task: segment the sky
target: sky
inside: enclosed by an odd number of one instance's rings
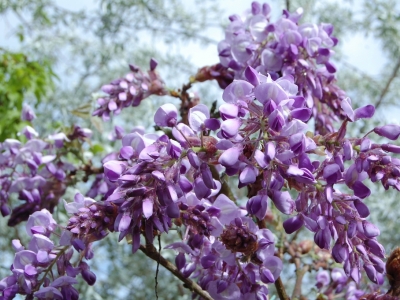
[[[357,67],[372,76],[379,74],[379,67],[385,63],[380,46],[370,38],[365,38],[362,34],[357,35],[351,35],[341,42],[344,48],[344,53],[346,53],[348,63]],[[198,52],[198,45],[190,44],[186,46],[188,51],[183,51],[186,53],[192,53],[192,60],[195,65],[199,67],[215,63],[216,53],[216,46],[212,45],[204,47]],[[8,49],[17,49],[18,45],[18,40],[14,37],[10,36],[10,31],[18,21],[9,15],[5,18],[0,19],[0,47],[4,47]],[[236,14],[247,10],[251,1],[241,0],[223,0],[219,1],[220,5],[224,10],[224,19],[232,14]],[[56,3],[70,10],[90,9],[94,7],[97,2],[93,0],[56,0]],[[218,41],[223,39],[223,31],[214,30],[208,33],[213,39]],[[279,9],[273,7],[272,11],[277,15],[273,16],[277,18],[279,13]],[[371,61],[375,63],[366,63]]]

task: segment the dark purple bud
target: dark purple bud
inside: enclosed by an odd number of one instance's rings
[[[267,212],[267,196],[265,195],[257,195],[255,196],[250,198],[247,203],[246,208],[249,213],[250,214],[255,216],[260,220],[264,219],[265,216]]]
[[[85,249],[86,247],[84,243],[81,239],[76,238],[71,241],[72,246],[78,251],[81,251]]]
[[[352,187],[354,191],[355,196],[359,197],[359,198],[363,199],[369,196],[371,193],[370,189],[366,186],[360,181],[356,180],[358,181],[355,181]]]
[[[245,73],[244,74],[248,82],[249,82],[254,86],[255,86],[259,85],[258,72],[250,66],[249,66],[245,69]],[[254,1],[253,3],[255,3]]]
[[[333,187],[329,185],[328,184],[325,188],[324,193],[326,200],[330,203],[332,203],[333,197]]]
[[[228,282],[224,280],[218,280],[217,283],[217,292],[218,294],[221,293],[226,290],[228,286]]]
[[[376,108],[372,105],[368,105],[361,107],[355,110],[354,111],[355,120],[357,120],[361,118],[370,118],[374,115],[375,109]]]
[[[174,202],[170,204],[169,204],[166,209],[166,213],[168,217],[173,218],[178,218],[180,215],[180,211],[178,205]]]
[[[202,163],[200,167],[201,172],[203,181],[206,186],[210,189],[216,189],[216,185],[213,179],[212,174],[210,169],[206,163]]]
[[[334,73],[336,72],[336,68],[333,63],[332,63],[328,61],[326,63],[325,61],[325,66],[328,72],[333,74]]]
[[[299,168],[293,165],[290,165],[287,171],[287,175],[296,179],[297,182],[308,184],[314,184],[316,181],[313,175],[309,170],[304,168],[302,169]]]
[[[389,152],[396,153],[396,154],[400,154],[400,146],[395,145],[391,144],[382,144],[381,146],[382,150]]]
[[[316,288],[320,288],[324,286],[328,286],[330,282],[330,276],[329,272],[325,270],[322,270],[318,272],[316,278],[317,282],[316,286],[318,287]]]
[[[370,212],[368,208],[363,202],[359,200],[355,200],[354,203],[354,205],[358,212],[361,218],[365,218],[369,216]]]
[[[271,198],[278,210],[285,214],[286,214],[290,215],[293,211],[295,206],[295,202],[292,199],[289,192],[285,191],[286,192],[274,191]]]
[[[365,242],[365,244],[373,254],[381,258],[385,258],[385,250],[382,245],[378,243],[375,239],[367,239]]]
[[[204,241],[203,236],[198,234],[196,234],[196,236],[195,234],[191,240],[190,238],[190,245],[192,248],[196,248],[198,249],[203,245]]]
[[[367,253],[365,247],[361,244],[357,245],[355,247],[357,251],[358,252],[362,254],[362,256],[367,257],[368,254]]]
[[[268,118],[268,122],[270,126],[271,129],[277,132],[280,132],[285,123],[284,117],[283,116],[281,112],[277,109],[270,114]]]
[[[150,63],[150,70],[153,71],[154,71],[158,64],[158,62],[153,58],[151,58]]]
[[[378,236],[380,234],[380,230],[374,225],[371,223],[367,221],[363,221],[362,226],[363,224],[364,233],[366,237],[371,238]]]
[[[291,116],[296,119],[300,120],[304,122],[306,122],[310,119],[312,111],[310,110],[312,109],[301,107],[303,108],[297,108],[292,110],[291,112]]]
[[[182,274],[187,278],[193,273],[196,268],[197,264],[193,262],[185,266],[183,270],[182,269]]]
[[[385,264],[382,260],[377,257],[373,255],[369,255],[369,258],[372,263],[373,263],[375,268],[377,272],[382,273],[386,272],[385,271]]]
[[[201,260],[201,264],[205,270],[213,266],[216,260],[216,256],[213,254],[211,253],[207,255],[202,257]]]
[[[179,183],[179,185],[183,192],[187,193],[190,192],[193,188],[193,186],[191,182],[184,176],[180,176]]]
[[[315,243],[322,249],[326,249],[328,250],[330,249],[331,235],[329,228],[324,228],[326,229],[321,229],[315,234],[314,239]]]
[[[371,264],[364,264],[364,269],[369,279],[373,282],[377,284],[378,283],[377,274],[375,269],[373,265]]]
[[[131,158],[132,157],[134,153],[134,149],[130,146],[125,146],[121,148],[120,152],[120,156],[123,158],[127,160]]]
[[[348,226],[347,232],[347,236],[350,238],[352,238],[356,235],[357,231],[357,222],[353,220],[351,221],[350,222]]]
[[[269,116],[272,112],[276,110],[277,105],[276,104],[273,100],[269,99],[271,100],[266,101],[263,106],[263,113],[266,115],[264,116]]]
[[[198,169],[200,166],[200,161],[196,153],[191,149],[189,149],[187,153],[187,156],[189,161],[193,168],[194,168]]]
[[[11,212],[10,208],[9,207],[6,203],[2,203],[4,204],[1,204],[0,211],[1,211],[1,215],[4,217],[8,216]]]
[[[88,284],[89,285],[94,285],[96,281],[96,276],[93,272],[88,269],[84,270],[82,270],[81,275],[82,273],[82,277]]]
[[[341,173],[342,172],[344,171],[344,166],[343,162],[342,155],[338,154],[334,156],[334,160],[337,165],[339,165]]]
[[[266,283],[266,284],[275,282],[275,279],[272,273],[269,269],[265,268],[261,267],[263,268],[260,268],[260,278],[262,282]]]
[[[311,218],[304,215],[303,216],[304,224],[306,228],[313,232],[315,232],[319,229],[318,225],[315,220]]]
[[[261,4],[259,2],[255,1],[251,3],[251,10],[253,15],[256,15],[261,13],[262,9]]]
[[[383,125],[385,126],[381,126],[374,128],[374,132],[379,135],[387,138],[391,140],[397,140],[400,134],[400,126],[398,125]]]
[[[126,194],[129,197],[135,197],[144,195],[144,194],[146,191],[146,187],[140,187],[136,188],[133,188],[127,191]]]
[[[25,104],[23,107],[21,114],[21,120],[25,121],[29,121],[30,123],[34,118],[35,120],[36,116],[34,112],[30,106]]]
[[[210,118],[211,119],[206,119],[204,122],[205,127],[208,129],[213,130],[215,131],[219,129],[221,124],[219,120],[218,119]]]
[[[342,178],[342,176],[340,170],[340,166],[334,163],[335,164],[326,165],[323,171],[323,176],[326,180],[328,184],[334,184]]]
[[[176,256],[175,261],[175,263],[178,270],[180,270],[185,266],[186,262],[185,254],[181,252]]]
[[[336,262],[341,263],[342,263],[348,259],[349,255],[349,251],[347,246],[346,245],[342,245],[338,242],[337,242],[332,249],[332,255]]]
[[[312,172],[315,168],[313,164],[311,162],[307,154],[306,153],[302,153],[298,158],[299,161],[298,166],[300,169],[304,169],[305,168]]]
[[[267,142],[265,146],[265,162],[269,164],[275,157],[276,151],[275,144],[272,142]]]
[[[360,270],[358,266],[359,265],[356,265],[352,267],[350,273],[351,278],[358,284],[361,278],[361,275]]]
[[[344,160],[346,161],[351,159],[353,155],[353,148],[351,142],[348,140],[346,140],[343,144],[343,148]]]
[[[364,138],[361,143],[360,147],[360,151],[363,152],[365,152],[371,149],[371,140],[367,138]]]
[[[207,198],[211,193],[211,192],[210,188],[207,187],[204,182],[200,177],[199,177],[195,179],[194,184],[194,191],[198,199],[200,199]]]
[[[297,155],[298,155],[304,152],[305,150],[305,138],[304,134],[300,132],[293,135],[289,138],[289,144],[292,151]]]
[[[298,230],[302,227],[304,223],[302,218],[299,215],[291,218],[290,218],[283,222],[283,226],[287,234],[290,234]]]

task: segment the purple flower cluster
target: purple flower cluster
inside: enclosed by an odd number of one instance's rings
[[[47,138],[40,138],[35,129],[30,126],[26,126],[21,132],[28,141],[24,144],[14,139],[7,139],[0,144],[0,210],[3,217],[11,215],[7,225],[14,226],[27,219],[34,212],[43,209],[47,209],[52,213],[54,208],[58,203],[65,191],[70,180],[70,176],[76,173],[77,168],[61,157],[65,150],[64,145],[75,140],[82,142],[90,138],[92,134],[91,130],[74,125],[68,134],[62,132],[51,135]],[[32,121],[35,116],[34,112],[28,106],[24,106],[21,117],[24,120]],[[25,202],[11,209],[11,204],[10,195],[14,193],[18,195],[18,199]]]
[[[42,299],[77,299],[77,292],[72,286],[79,273],[88,284],[94,284],[96,277],[83,258],[90,259],[94,256],[92,243],[102,239],[110,232],[119,232],[119,242],[125,238],[131,244],[133,254],[141,247],[141,238],[148,245],[153,244],[154,238],[175,228],[181,233],[181,240],[165,247],[178,252],[174,262],[183,277],[196,279],[199,286],[210,294],[213,299],[268,299],[268,284],[276,282],[284,266],[275,247],[276,237],[267,226],[268,214],[281,212],[286,215],[282,227],[287,234],[292,234],[304,226],[314,234],[314,243],[344,267],[319,271],[316,287],[325,295],[345,293],[347,299],[355,299],[364,293],[357,288],[363,273],[375,284],[383,284],[385,249],[378,243],[379,229],[367,220],[370,212],[363,200],[372,193],[365,183],[366,179],[400,190],[400,160],[391,156],[400,153],[400,145],[373,143],[368,136],[373,133],[394,141],[400,136],[400,125],[377,126],[363,137],[350,138],[346,136],[347,125],[360,119],[371,118],[376,109],[370,104],[354,110],[351,102],[335,84],[335,67],[329,60],[337,41],[332,35],[333,27],[328,24],[315,25],[297,24],[302,14],[284,12],[282,18],[273,24],[269,19],[270,7],[253,1],[250,14],[244,20],[233,15],[225,37],[218,47],[221,64],[200,69],[193,80],[200,81],[215,79],[224,90],[218,120],[205,104],[190,103],[183,118],[173,104],[165,103],[155,112],[154,123],[163,129],[165,134],[147,134],[139,128],[125,135],[121,127],[116,127],[112,139],[121,140],[122,146],[118,153],[111,153],[103,159],[104,174],[97,175],[86,198],[78,193],[72,203],[65,203],[66,210],[71,216],[57,247],[49,238],[57,226],[48,211],[43,210],[32,214],[27,224],[28,233],[32,238],[27,251],[15,240],[13,244],[17,253],[12,268],[13,275],[0,281],[0,296],[10,300],[17,292]],[[3,215],[9,214],[9,193],[17,193],[26,203],[14,210],[10,225],[27,218],[30,213],[46,207],[51,211],[66,188],[66,177],[75,170],[55,154],[72,139],[84,140],[90,137],[91,132],[76,126],[68,135],[61,133],[51,136],[52,143],[37,139],[37,132],[29,126],[23,132],[29,141],[24,145],[14,139],[0,143],[0,207]],[[155,70],[157,63],[151,59],[148,74],[131,65],[132,73],[101,88],[109,96],[98,99],[99,108],[92,114],[108,120],[111,113],[118,114],[124,107],[137,106],[145,98],[153,94],[166,95],[167,91]],[[247,203],[241,208],[229,189],[227,177],[236,177],[238,189],[247,188]],[[75,267],[70,263],[73,249],[81,253]],[[307,123],[312,117],[316,122],[316,134],[309,132]],[[46,275],[57,265],[59,277],[52,280]],[[34,117],[27,108],[22,113],[27,121]],[[292,255],[291,241],[281,249]],[[342,119],[339,129],[335,130],[332,122]],[[99,195],[103,201],[92,200]]]
[[[332,254],[336,261],[344,264],[344,273],[358,283],[362,267],[371,280],[378,284],[384,272],[383,261],[384,249],[376,240],[380,230],[364,219],[370,214],[362,200],[371,193],[363,182],[369,169],[381,166],[380,159],[375,159],[373,163],[362,163],[371,155],[387,156],[388,146],[368,143],[368,139],[345,139],[346,123],[373,116],[374,107],[367,105],[354,111],[348,98],[341,102],[346,119],[339,131],[323,136],[306,133],[307,123],[312,114],[305,98],[299,95],[293,77],[288,75],[274,81],[270,75],[262,75],[250,66],[244,70],[245,80],[234,80],[223,92],[224,103],[218,108],[222,121],[211,118],[208,108],[201,104],[189,109],[188,125],[177,122],[178,111],[173,104],[164,104],[156,111],[154,119],[156,126],[172,128],[172,137],[134,132],[123,137],[118,160],[110,160],[104,163],[104,174],[116,187],[105,202],[112,212],[116,212],[115,222],[98,212],[98,206],[88,206],[71,220],[68,227],[85,244],[103,238],[108,230],[120,231],[120,240],[129,234],[132,238],[132,251],[138,250],[142,233],[148,243],[152,243],[155,235],[169,231],[173,218],[178,226],[185,226],[186,232],[183,241],[168,247],[179,252],[176,262],[183,274],[198,279],[199,285],[217,298],[224,294],[231,296],[267,295],[266,283],[274,282],[280,274],[281,261],[274,256],[274,238],[270,231],[258,227],[257,221],[266,218],[269,197],[278,210],[287,215],[297,214],[284,222],[285,231],[290,234],[304,225],[315,234],[315,242],[321,248],[330,249],[332,240],[335,244]],[[218,169],[223,169],[227,176],[238,176],[238,188],[259,186],[255,192],[250,192],[246,210],[241,210],[221,192]],[[374,131],[383,136],[396,135],[396,129],[383,127]],[[354,195],[343,194],[334,186],[343,183],[354,191]],[[286,188],[288,186],[300,191],[295,201]],[[345,170],[344,163],[348,159],[355,163]],[[311,161],[310,155],[321,156],[322,160]]]
[[[229,199],[223,194],[219,195],[213,203],[206,199],[199,200],[194,194],[188,194],[185,202],[180,202],[181,214],[181,221],[186,227],[186,235],[183,241],[170,244],[165,248],[176,250],[178,254],[175,261],[178,269],[186,276],[196,277],[200,286],[209,292],[213,299],[267,299],[268,291],[266,284],[274,282],[280,275],[282,268],[282,262],[279,258],[274,256],[275,248],[275,237],[269,229],[260,229],[251,218],[243,216],[246,212],[240,209]]]
[[[10,194],[14,193],[18,194],[18,199],[24,201],[24,203],[13,209],[8,224],[12,226],[28,219],[29,215],[38,210],[44,208],[52,212],[59,199],[64,193],[66,186],[65,181],[68,173],[76,168],[56,157],[57,149],[56,143],[53,144],[26,134],[29,140],[24,144],[16,140],[6,139],[0,146],[0,200],[1,212],[4,217],[11,213],[10,204]]]
[[[343,294],[345,298],[350,300],[367,299],[369,293],[373,292],[377,295],[379,291],[380,286],[378,285],[369,285],[366,289],[362,289],[354,282],[347,276],[341,268],[334,267],[334,268],[327,270],[321,270],[317,273],[316,278],[316,287],[320,296],[323,295],[329,298],[334,297],[339,294]],[[379,278],[380,285],[382,283],[384,279],[382,275]],[[377,297],[376,299],[393,299],[389,297],[387,298],[382,297],[382,298]]]
[[[96,202],[94,199],[82,197],[84,196],[79,193],[75,195],[74,202],[70,203],[64,202],[67,213],[73,215],[69,220],[66,229],[72,233],[72,244],[78,251],[82,251],[87,259],[91,259],[93,255],[91,248],[91,243],[95,241],[103,239],[107,235],[109,231],[114,231],[114,223],[116,216],[116,208],[113,204],[109,203]]]
[[[80,262],[79,266],[75,267],[70,262],[74,251],[68,243],[68,232],[64,232],[61,236],[59,245],[55,245],[53,241],[50,239],[51,235],[56,236],[55,231],[58,226],[49,211],[44,210],[34,212],[29,218],[26,225],[27,233],[31,238],[27,248],[24,247],[18,239],[11,242],[15,252],[15,257],[10,269],[13,274],[0,281],[0,298],[5,300],[12,299],[18,294],[26,295],[26,299],[31,299],[35,298],[48,300],[52,299],[67,300],[75,300],[79,298],[78,291],[72,286],[78,282],[75,277],[80,273],[86,281],[88,267],[85,262]]]
[[[334,52],[332,48],[337,44],[338,40],[332,36],[333,28],[332,24],[322,24],[318,25],[312,24],[298,24],[302,14],[301,9],[292,14],[284,10],[281,18],[275,22],[270,22],[270,7],[266,2],[262,5],[253,1],[251,11],[244,19],[237,15],[230,16],[231,22],[225,31],[225,39],[218,44],[219,57],[222,65],[235,71],[235,79],[244,79],[246,67],[251,66],[263,75],[270,74],[273,79],[283,77],[292,76],[298,88],[298,95],[304,97],[308,107],[313,109],[313,114],[315,118],[317,132],[322,133],[334,132],[333,123],[340,114],[340,101],[345,98],[345,94],[335,83],[335,75],[336,69],[330,58]]]
[[[105,121],[109,120],[111,113],[118,115],[122,109],[132,106],[138,106],[142,100],[152,95],[166,95],[167,91],[162,80],[155,70],[157,66],[157,63],[154,59],[150,59],[150,69],[146,74],[139,68],[133,65],[129,65],[131,72],[127,74],[124,78],[117,79],[106,85],[102,86],[102,91],[108,95],[97,99],[98,108],[94,111],[92,115],[101,117]]]

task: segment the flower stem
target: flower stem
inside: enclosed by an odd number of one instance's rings
[[[140,245],[140,250],[147,256],[157,262],[158,262],[175,276],[183,282],[185,287],[197,294],[203,299],[208,300],[213,300],[213,298],[196,283],[193,281],[187,278],[171,263],[162,256],[156,249],[152,244],[145,245],[147,246]]]

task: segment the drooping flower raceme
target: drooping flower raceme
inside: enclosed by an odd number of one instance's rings
[[[335,78],[336,68],[330,59],[334,52],[332,48],[339,42],[333,35],[333,26],[329,24],[299,24],[302,14],[301,8],[294,13],[284,10],[281,18],[275,22],[270,21],[270,7],[266,2],[262,5],[253,1],[251,11],[243,18],[235,14],[229,18],[231,22],[225,32],[225,39],[218,44],[219,57],[222,65],[234,71],[235,79],[244,79],[246,68],[251,66],[263,75],[269,74],[275,79],[288,76],[292,76],[298,88],[298,95],[303,96],[308,107],[312,109],[317,131],[322,134],[334,131],[333,124],[341,114],[340,109],[340,103],[346,97],[344,92],[335,84]]]

